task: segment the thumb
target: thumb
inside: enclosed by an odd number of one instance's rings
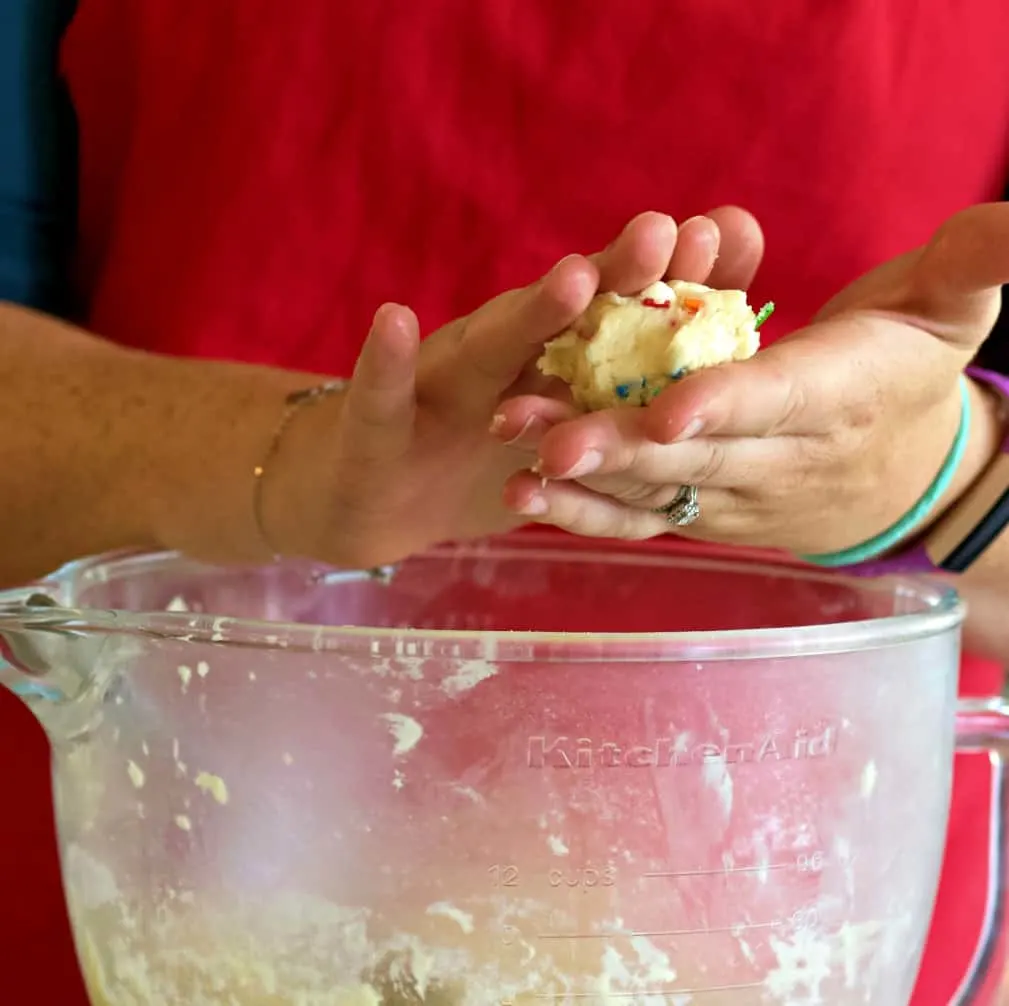
[[[353,378],[345,398],[340,423],[341,459],[353,465],[363,467],[393,463],[405,455],[411,446],[416,408],[415,385],[420,338],[417,318],[409,308],[387,302],[379,308],[354,370]]]
[[[999,314],[1001,287],[1009,282],[1009,202],[976,205],[960,212],[943,223],[921,253],[912,273],[913,307],[927,318],[938,335],[950,343],[970,348],[979,344],[994,324]]]
[[[797,342],[789,346],[772,347],[749,359],[699,370],[668,388],[649,404],[642,417],[644,434],[656,443],[667,444],[697,436],[746,437],[766,437],[785,432],[795,435],[817,433],[830,423],[830,409],[836,398],[836,387],[825,387],[817,397],[807,393],[803,355],[806,347]],[[846,369],[833,367],[826,372],[839,378]]]

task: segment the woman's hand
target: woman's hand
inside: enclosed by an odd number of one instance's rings
[[[682,533],[698,538],[787,549],[799,553],[831,552],[865,541],[892,525],[920,498],[941,467],[960,423],[959,377],[988,334],[998,314],[1000,285],[1009,281],[1009,204],[974,206],[945,222],[927,246],[891,261],[854,283],[825,307],[811,325],[745,361],[695,373],[662,393],[649,407],[573,416],[569,406],[546,397],[520,396],[503,403],[495,429],[505,441],[524,428],[544,431],[535,444],[537,474],[517,472],[507,484],[505,500],[514,513],[589,535],[643,538],[673,530],[655,509],[671,502],[682,484],[698,485],[701,518]],[[944,504],[955,498],[990,460],[1000,439],[997,406],[982,389],[972,385],[973,423],[968,453]]]
[[[504,294],[421,341],[417,318],[406,308],[388,304],[379,309],[348,390],[341,400],[304,409],[285,434],[285,442],[264,483],[264,523],[272,542],[283,551],[359,566],[394,560],[435,542],[496,532],[522,522],[500,502],[505,480],[528,464],[526,454],[491,437],[489,426],[503,395],[540,391],[547,385],[533,365],[546,342],[576,319],[599,288],[631,293],[671,272],[697,278],[709,274],[721,248],[720,269],[730,282],[754,274],[762,249],[759,230],[748,214],[731,209],[685,222],[679,231],[670,217],[650,212],[635,218],[605,251],[589,257],[569,256],[533,285]]]

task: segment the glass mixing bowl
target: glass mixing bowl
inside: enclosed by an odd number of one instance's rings
[[[53,743],[57,817],[66,890],[80,955],[95,1006],[367,1006],[426,1003],[459,1006],[610,1003],[685,1006],[903,1006],[910,996],[935,898],[951,787],[961,606],[954,593],[922,579],[853,580],[756,560],[726,561],[687,548],[619,547],[532,534],[432,550],[388,571],[346,572],[297,561],[256,569],[212,569],[169,554],[114,556],[73,564],[46,582],[0,596],[1,682],[18,691],[43,723]],[[996,746],[1006,717],[990,702],[960,711],[961,743]],[[989,974],[992,956],[980,949],[961,1001]]]

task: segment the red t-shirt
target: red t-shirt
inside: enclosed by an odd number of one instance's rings
[[[80,121],[80,279],[94,329],[123,343],[176,353],[262,361],[336,373],[349,373],[375,306],[388,298],[412,304],[429,330],[506,287],[527,282],[568,251],[597,249],[642,208],[668,210],[681,219],[728,201],[751,208],[764,224],[769,250],[753,298],[778,302],[774,333],[797,327],[828,297],[864,270],[923,241],[944,217],[970,204],[999,197],[1009,172],[1009,3],[977,0],[965,11],[941,0],[782,0],[772,5],[716,0],[614,6],[601,0],[427,0],[419,5],[303,0],[186,4],[164,0],[83,0],[65,42],[63,61]],[[60,906],[42,738],[9,700],[2,707],[0,759],[17,768],[0,781],[0,802],[18,812],[3,816],[4,909],[0,916],[0,957],[8,1001],[73,1006],[82,1001]],[[988,773],[985,760],[961,761],[944,886],[917,1006],[946,1004],[974,947],[984,895]],[[964,690],[987,694],[1000,688],[1000,670],[975,662],[964,668]]]

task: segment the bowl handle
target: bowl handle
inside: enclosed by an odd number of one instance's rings
[[[988,882],[984,917],[977,944],[968,969],[948,1006],[972,1006],[997,1002],[996,993],[1001,983],[1005,952],[1002,936],[1005,925],[1006,896],[1009,891],[1009,752],[1009,703],[1000,698],[963,699],[958,703],[956,721],[956,747],[958,752],[987,752],[992,766],[990,833],[988,848]]]

